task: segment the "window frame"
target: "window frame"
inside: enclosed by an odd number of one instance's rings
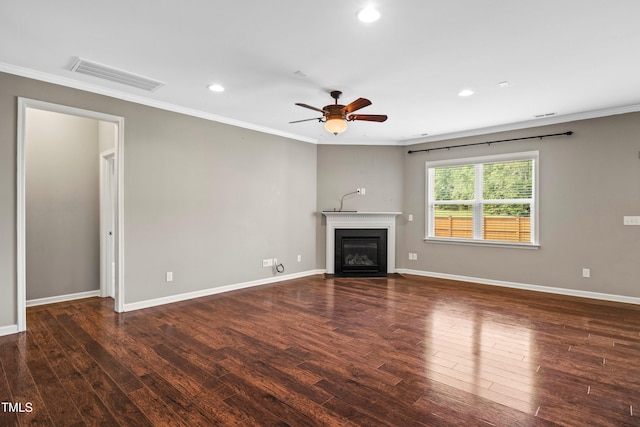
[[[527,151],[510,153],[441,160],[427,161],[425,165],[425,235],[424,240],[427,242],[472,245],[506,247],[529,249],[536,249],[540,248],[539,234],[539,151]],[[435,237],[435,219],[433,213],[434,197],[434,168],[440,167],[472,165],[516,161],[521,160],[532,160],[532,189],[530,222],[531,242],[516,242],[492,240],[486,240],[480,236],[475,235],[471,238]],[[474,197],[472,203],[474,230],[481,229],[477,223],[482,221],[482,209],[483,205],[481,196],[482,182],[476,174]],[[448,201],[454,203],[459,201]]]

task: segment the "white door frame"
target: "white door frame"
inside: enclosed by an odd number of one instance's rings
[[[124,312],[124,208],[123,204],[124,196],[124,185],[123,181],[124,173],[124,117],[116,116],[22,97],[18,97],[17,152],[17,216],[16,220],[17,242],[16,248],[17,258],[17,290],[16,294],[17,318],[18,332],[26,331],[26,192],[25,136],[26,130],[26,109],[30,108],[90,118],[116,124],[117,128],[117,138],[115,146],[116,172],[116,189],[115,248],[116,254],[115,261],[116,265],[115,282],[115,312]]]
[[[100,193],[100,291],[101,297],[115,297],[115,288],[114,284],[115,278],[115,246],[114,242],[115,236],[115,209],[116,203],[114,199],[115,193],[115,149],[110,149],[102,152],[99,155]]]

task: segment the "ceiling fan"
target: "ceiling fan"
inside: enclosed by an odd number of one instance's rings
[[[347,122],[359,120],[364,121],[383,122],[387,120],[387,115],[355,114],[351,114],[354,112],[372,104],[370,100],[363,98],[359,98],[346,106],[338,104],[338,100],[342,93],[341,91],[333,91],[329,93],[336,102],[332,105],[326,105],[321,109],[302,103],[296,103],[296,105],[323,113],[323,117],[293,121],[288,123],[296,123],[314,120],[325,123],[325,130],[336,135],[343,132],[347,129]]]

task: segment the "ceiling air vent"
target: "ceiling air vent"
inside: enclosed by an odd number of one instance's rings
[[[136,74],[112,67],[82,58],[78,58],[74,63],[70,69],[71,71],[95,77],[130,86],[149,91],[154,91],[166,84],[160,81]]]

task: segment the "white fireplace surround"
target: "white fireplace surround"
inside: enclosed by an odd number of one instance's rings
[[[335,229],[387,229],[387,273],[395,273],[396,222],[396,218],[402,212],[340,212],[329,211],[322,212],[326,219],[326,270],[327,274],[335,274]]]

